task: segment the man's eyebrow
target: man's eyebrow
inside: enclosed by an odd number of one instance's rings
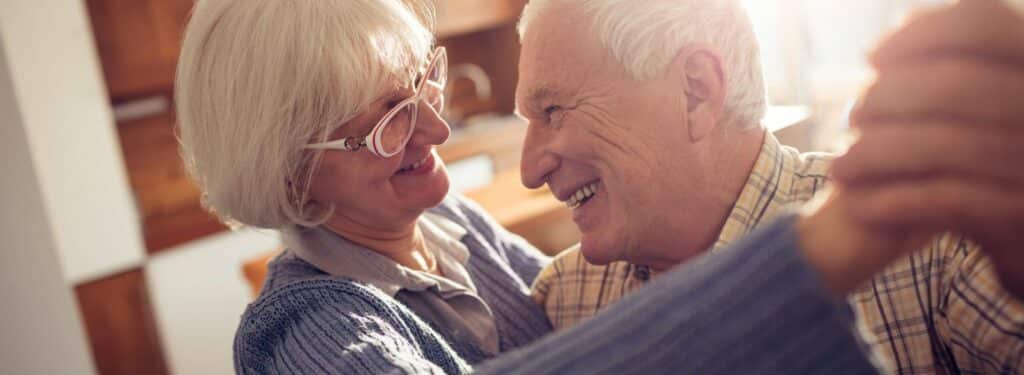
[[[556,97],[560,96],[560,92],[548,86],[540,86],[528,92],[527,98],[529,102],[536,103],[549,100]]]
[[[539,86],[535,88],[529,89],[525,96],[525,101],[522,103],[525,108],[521,108],[518,102],[514,113],[521,115],[523,110],[530,111],[535,111],[539,110],[538,105],[543,105],[544,102],[549,101],[562,95],[559,91],[548,86]]]

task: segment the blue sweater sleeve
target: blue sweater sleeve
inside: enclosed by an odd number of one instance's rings
[[[833,374],[861,374],[878,372],[854,332],[849,306],[826,293],[814,271],[801,256],[793,226],[794,218],[790,216],[765,227],[734,245],[679,266],[581,325],[549,336],[527,347],[506,354],[477,368],[480,374],[526,373],[531,374],[591,373],[776,374],[826,373]]]
[[[531,285],[543,267],[547,265],[551,259],[520,236],[510,232],[497,223],[486,211],[473,201],[457,194],[452,194],[448,197],[455,202],[454,206],[458,208],[467,221],[469,226],[480,231],[483,236],[496,247],[515,273],[521,278],[526,285]]]

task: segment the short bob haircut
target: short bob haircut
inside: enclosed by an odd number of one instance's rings
[[[198,0],[188,24],[178,65],[175,93],[181,152],[187,170],[202,192],[204,205],[228,224],[277,229],[297,225],[314,226],[329,218],[333,209],[308,202],[308,183],[322,156],[322,152],[303,149],[307,143],[325,141],[330,133],[357,115],[380,96],[412,81],[433,46],[431,5],[420,0]]]

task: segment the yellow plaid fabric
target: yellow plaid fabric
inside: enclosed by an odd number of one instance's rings
[[[895,263],[850,297],[850,303],[858,317],[858,327],[866,341],[898,373],[1020,373],[1024,368],[1024,305],[1008,296],[998,285],[992,267],[976,246],[955,235],[948,234],[932,242],[927,249]],[[715,244],[718,249],[740,238],[762,223],[810,200],[827,183],[826,172],[830,158],[827,154],[801,153],[791,147],[781,146],[769,132],[753,169]],[[538,277],[533,287],[533,297],[543,307],[556,330],[576,325],[645,283],[651,275],[647,268],[618,261],[602,267],[588,264],[576,246],[560,254]]]

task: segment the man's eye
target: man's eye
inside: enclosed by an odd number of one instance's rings
[[[544,109],[545,114],[550,118],[551,117],[563,109],[559,106],[549,106]]]

